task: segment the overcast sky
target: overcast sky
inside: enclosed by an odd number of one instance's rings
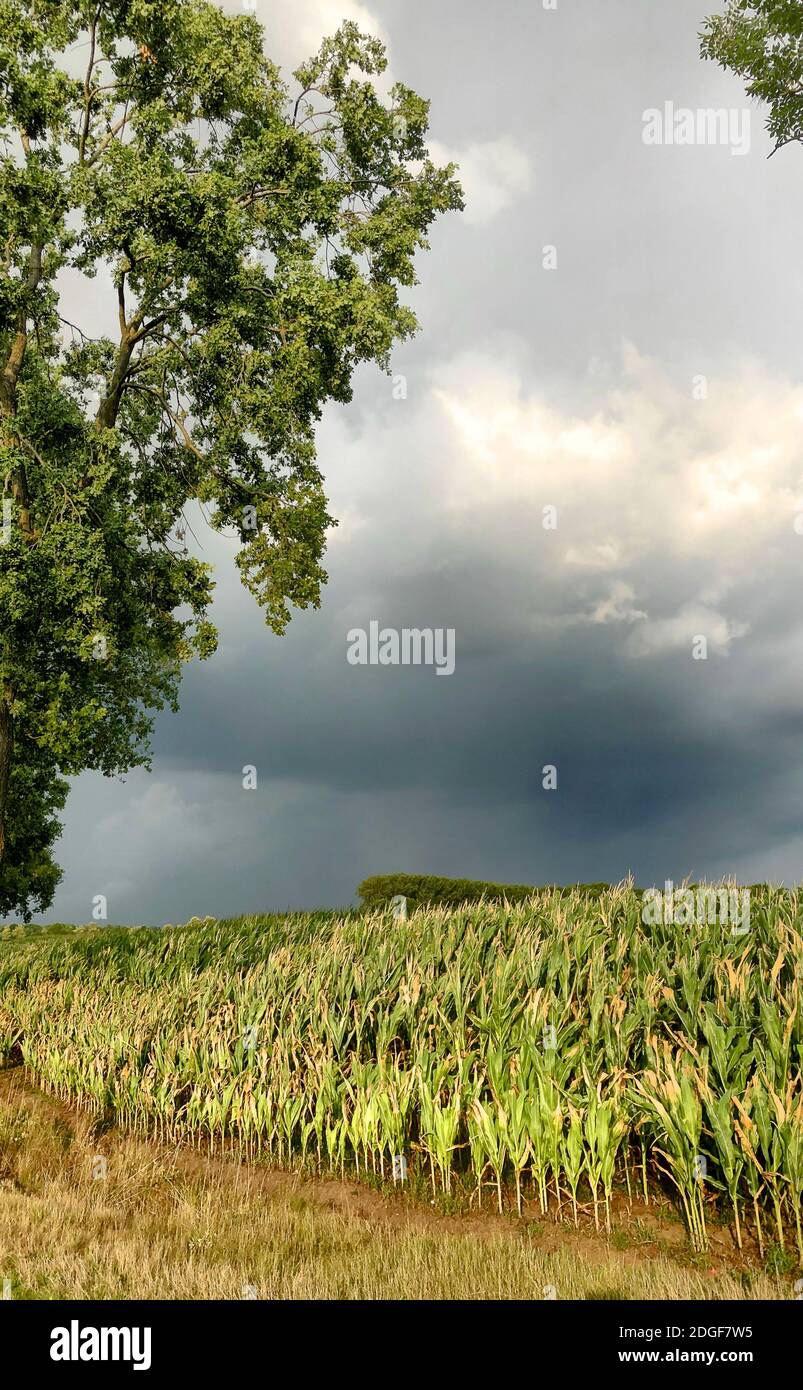
[[[392,74],[431,100],[433,153],[460,162],[468,209],[438,222],[412,298],[423,332],[393,359],[407,394],[375,368],[359,372],[352,405],[328,408],[319,431],[319,457],[340,526],[332,536],[322,610],[297,615],[283,639],[272,635],[235,574],[233,543],[200,527],[197,540],[218,569],[219,654],[186,670],[180,714],[158,719],[152,770],[115,783],[89,773],[74,784],[59,852],[65,875],[48,920],[90,921],[94,895],[106,894],[110,922],[154,922],[351,902],[363,876],[401,870],[529,883],[724,876],[794,882],[803,878],[803,537],[794,527],[803,506],[803,385],[801,378],[803,150],[793,145],[770,159],[762,109],[751,109],[750,145],[643,143],[645,110],[732,108],[736,132],[747,104],[741,84],[699,58],[698,29],[720,0],[561,0],[553,11],[536,0],[293,0],[257,0],[271,57],[292,68],[346,17],[387,40]],[[370,625],[455,629],[455,669],[348,664],[347,632]],[[257,767],[257,789],[243,789],[244,766]],[[557,789],[543,788],[546,766],[556,768]]]

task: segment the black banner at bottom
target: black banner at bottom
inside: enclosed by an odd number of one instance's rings
[[[571,1375],[585,1370],[631,1372],[649,1380],[655,1372],[695,1366],[765,1372],[789,1366],[789,1347],[798,1344],[803,1302],[794,1298],[776,1302],[606,1303],[555,1301],[496,1303],[355,1303],[272,1302],[247,1299],[237,1302],[0,1302],[0,1326],[5,1354],[22,1355],[19,1371],[43,1374],[49,1386],[78,1375],[85,1384],[97,1371],[108,1384],[134,1376],[136,1383],[199,1371],[205,1380],[252,1362],[268,1373],[269,1363],[297,1361],[307,1381],[316,1370],[361,1365],[393,1378],[395,1356],[385,1370],[374,1354],[378,1340],[404,1360],[417,1345],[425,1361],[414,1358],[417,1376],[436,1367],[477,1369],[476,1356],[491,1353],[502,1364],[524,1349]],[[352,1359],[363,1347],[370,1360],[367,1364]]]

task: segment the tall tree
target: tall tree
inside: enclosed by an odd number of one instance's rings
[[[747,93],[769,106],[767,125],[776,150],[790,143],[803,140],[803,5],[800,0],[730,0],[724,12],[711,17],[705,22],[701,37],[702,54],[744,79]]]
[[[3,524],[0,533],[0,914],[46,908],[60,876],[52,854],[69,776],[91,767],[112,775],[146,763],[154,710],[176,703],[181,662],[214,649],[216,635],[207,617],[213,576],[183,545],[182,516],[191,501],[207,505],[213,526],[237,531],[241,577],[281,634],[294,607],[318,606],[326,530],[332,523],[316,458],[314,428],[326,400],[349,401],[355,365],[372,360],[387,370],[390,347],[418,327],[399,292],[415,283],[414,257],[437,213],[463,206],[452,166],[436,168],[427,156],[428,103],[400,83],[383,100],[376,80],[387,65],[382,45],[347,23],[286,83],[264,53],[262,27],[252,15],[228,16],[207,0],[0,0],[0,476],[3,482]],[[65,314],[65,298],[81,303],[80,281],[95,278],[110,302],[107,337]]]

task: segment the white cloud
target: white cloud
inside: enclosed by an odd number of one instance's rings
[[[625,623],[630,624],[647,620],[647,614],[635,606],[635,593],[631,585],[617,580],[589,607],[557,612],[538,612],[530,625],[532,630],[555,633],[588,626]]]
[[[705,639],[708,651],[722,656],[727,655],[732,643],[749,632],[749,626],[742,622],[730,620],[712,608],[699,604],[688,604],[670,617],[649,622],[635,630],[629,638],[629,646],[634,655],[651,655],[675,649],[691,653],[693,645],[701,636]]]
[[[352,543],[359,532],[363,530],[367,524],[367,517],[352,506],[346,506],[337,514],[337,525],[329,528],[327,535],[327,550],[331,551],[334,547],[346,546]]]
[[[302,48],[311,52],[315,50],[323,38],[334,33],[345,20],[355,22],[361,31],[380,38],[387,44],[387,36],[380,22],[365,6],[353,0],[295,0],[292,5],[270,5],[269,14],[278,18],[278,14],[291,16],[294,31]]]
[[[600,624],[622,622],[632,623],[646,619],[647,614],[634,605],[635,592],[631,585],[618,581],[612,585],[609,593],[597,603],[590,616],[592,622]]]
[[[386,30],[371,10],[357,0],[294,0],[291,5],[284,0],[258,0],[255,10],[251,11],[264,27],[266,53],[287,73],[316,52],[323,38],[334,34],[344,21],[354,21],[362,32],[380,38],[387,47],[388,41]],[[220,7],[229,13],[240,13],[244,8],[239,0],[225,0]]]
[[[564,563],[589,570],[609,571],[621,568],[625,561],[625,553],[623,543],[617,539],[607,539],[600,542],[592,542],[585,546],[569,546],[564,555]]]
[[[331,415],[323,427],[321,458],[338,459],[332,508],[360,516],[363,526],[348,526],[350,581],[359,592],[396,583],[403,574],[441,573],[435,561],[448,555],[452,574],[469,564],[490,577],[487,602],[506,609],[496,626],[527,634],[607,627],[624,656],[646,658],[689,649],[694,636],[706,635],[710,655],[723,655],[748,636],[774,622],[771,593],[796,583],[803,545],[792,526],[801,496],[800,429],[801,387],[753,367],[710,382],[707,401],[693,399],[690,381],[676,378],[626,343],[620,360],[589,380],[587,405],[566,408],[529,380],[525,350],[508,342],[506,350],[465,353],[433,369],[428,388],[420,381],[405,402],[386,406],[356,437]],[[544,507],[557,508],[557,529],[544,529]]]
[[[465,221],[472,224],[484,224],[509,207],[531,188],[532,170],[530,159],[510,137],[504,136],[495,140],[470,144],[462,149],[450,148],[434,140],[429,142],[430,154],[436,163],[454,162],[460,167],[458,176],[464,191],[466,207],[463,216]]]

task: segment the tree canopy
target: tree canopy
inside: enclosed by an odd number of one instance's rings
[[[744,79],[748,95],[769,105],[767,125],[777,149],[793,142],[803,140],[803,5],[800,0],[730,0],[724,12],[709,18],[705,23],[701,37],[703,55]]]
[[[382,96],[383,46],[348,22],[286,81],[264,53],[262,27],[253,15],[230,16],[205,0],[0,0],[0,475],[3,481],[3,523],[0,535],[0,914],[46,909],[61,874],[52,855],[69,776],[89,768],[113,775],[146,764],[154,711],[176,703],[181,662],[211,653],[217,637],[207,615],[214,581],[209,567],[186,551],[182,518],[189,503],[203,504],[213,526],[237,532],[239,573],[276,633],[283,632],[293,609],[319,604],[329,511],[316,455],[314,427],[327,400],[348,402],[356,364],[372,360],[388,370],[390,347],[418,327],[400,293],[415,283],[414,259],[436,214],[463,206],[453,166],[435,167],[427,154],[428,103],[402,84]],[[102,331],[65,313],[65,302],[88,302],[79,285],[92,279],[110,309]]]

